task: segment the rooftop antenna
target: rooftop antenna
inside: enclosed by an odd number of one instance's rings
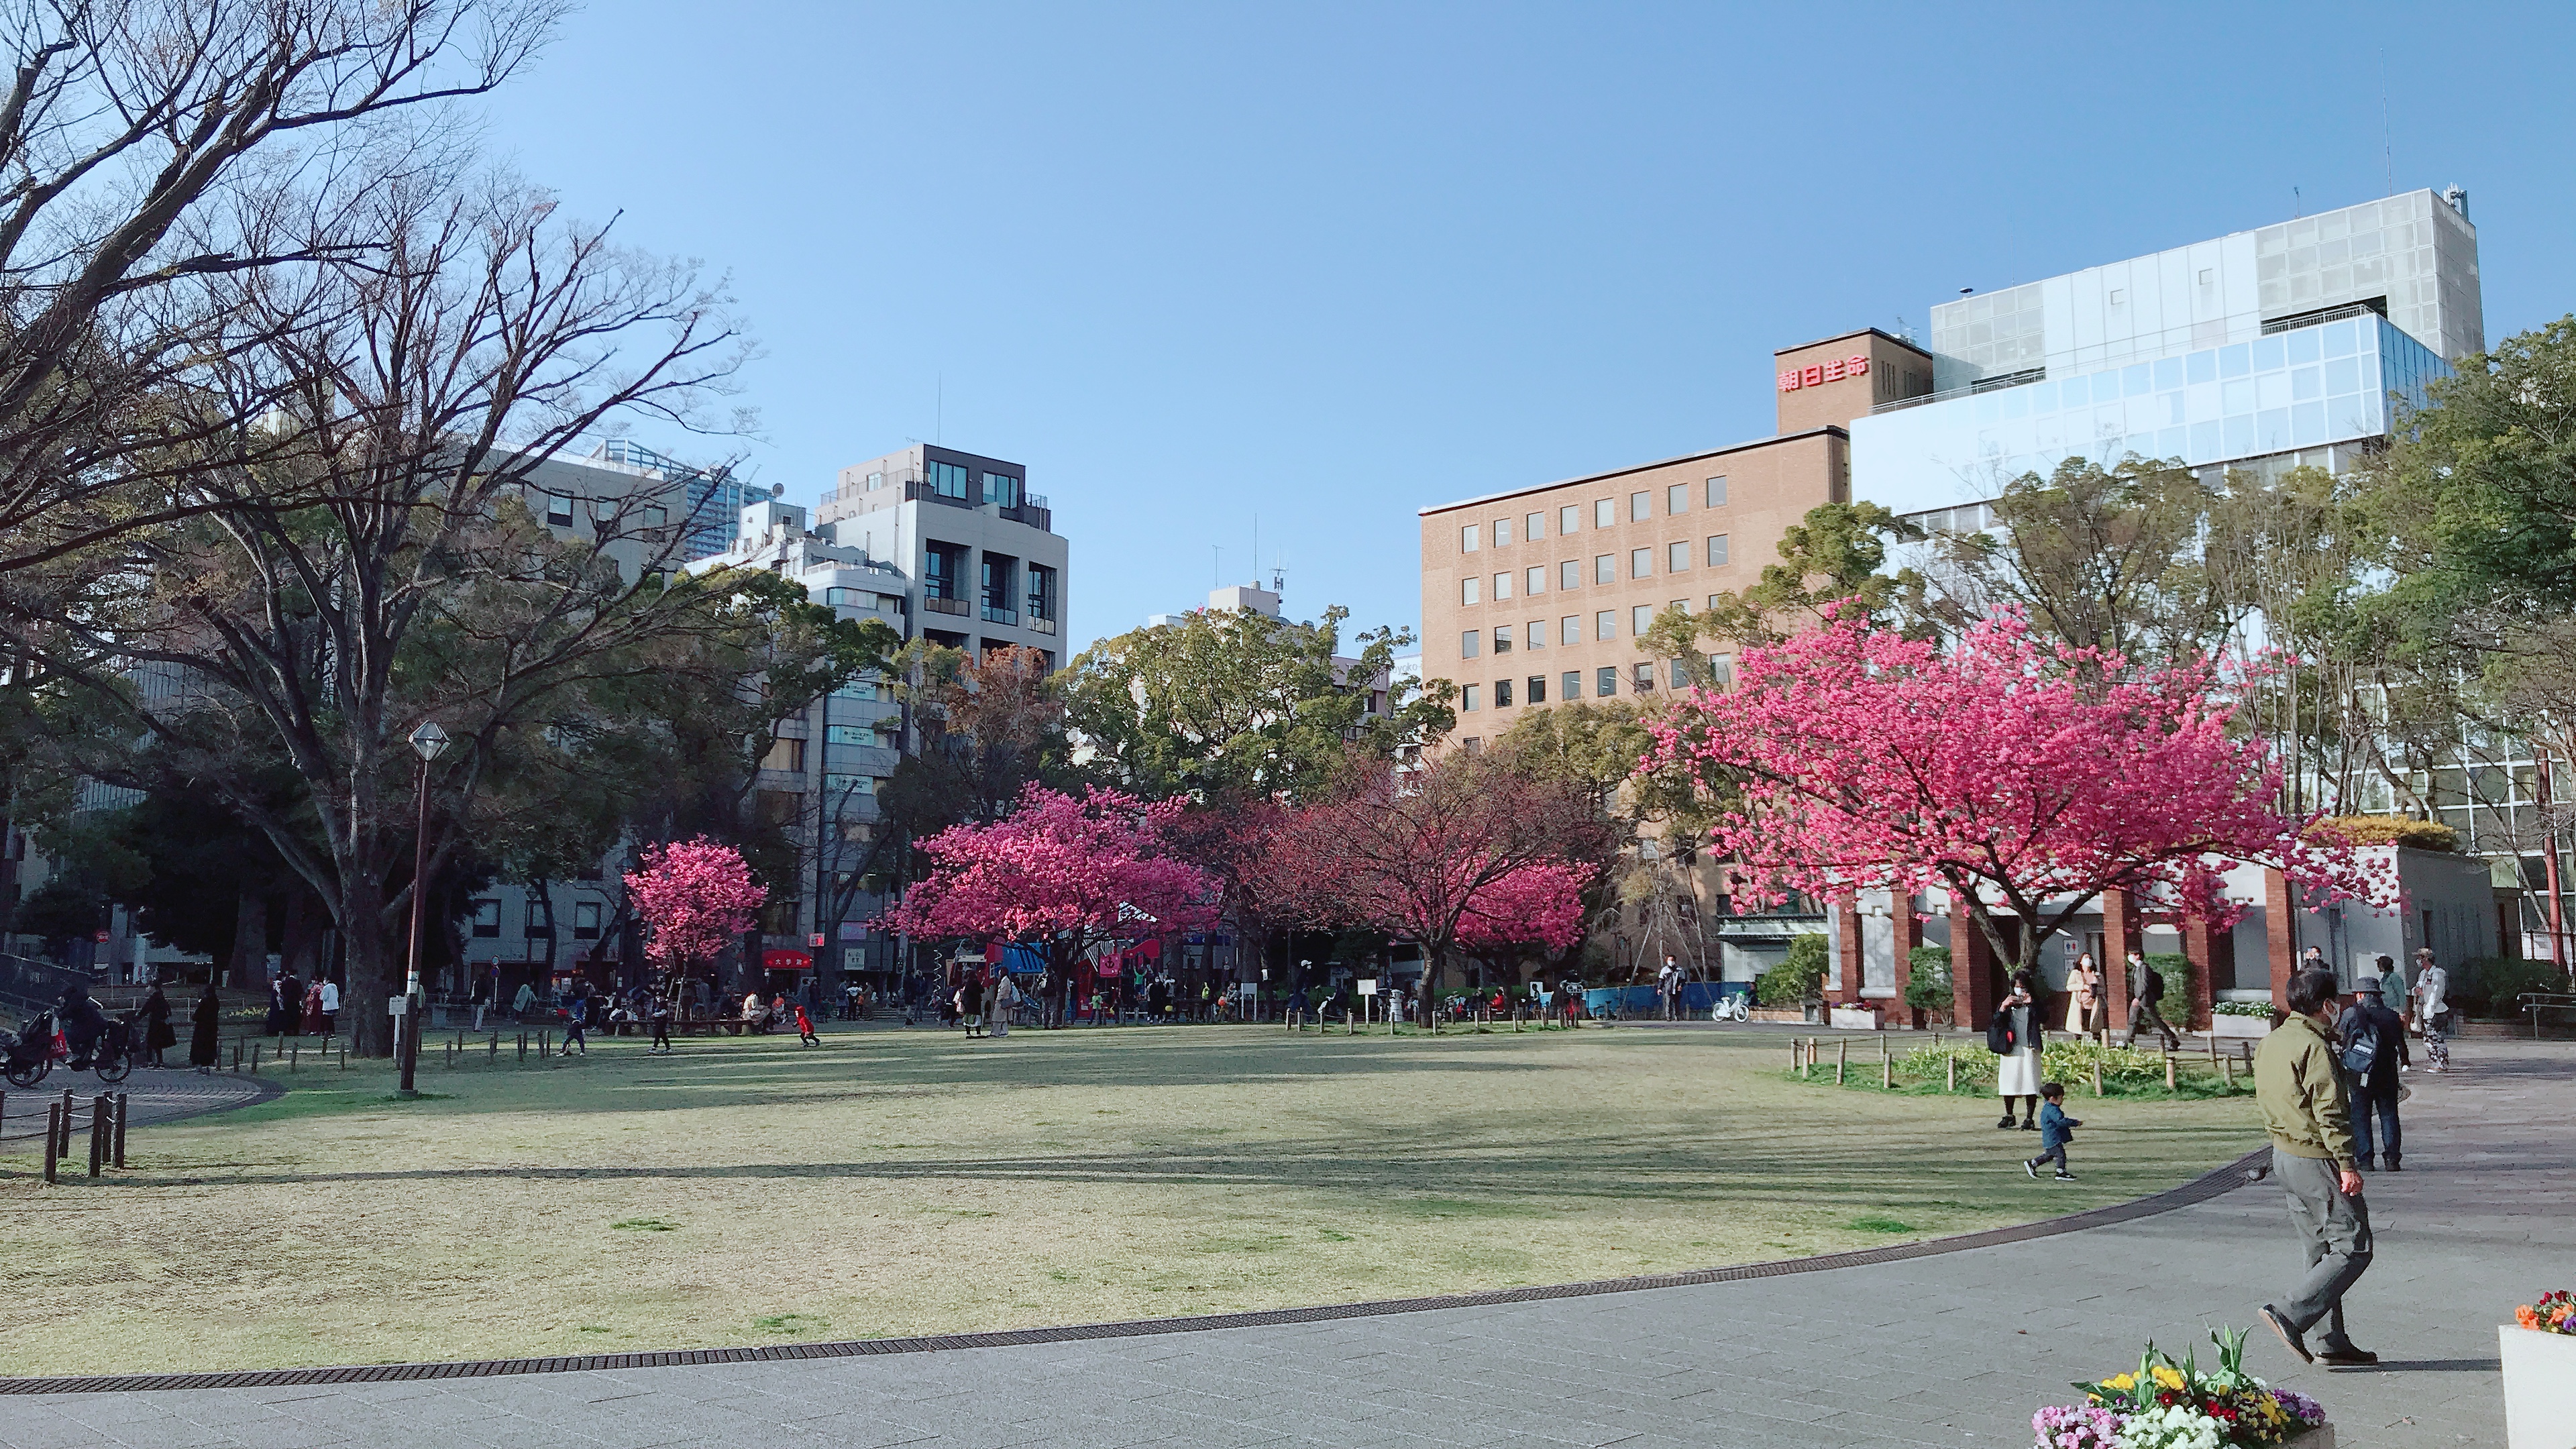
[[[1212,553],[1212,561],[1211,584],[1212,590],[1221,586],[1221,546],[1211,545]]]
[[[2301,209],[2302,201],[2300,187],[2293,185],[2294,202],[2293,217],[2295,219],[2302,215]]]
[[[1284,596],[1284,569],[1274,566],[1272,573],[1272,593]]]
[[[1258,586],[1260,575],[1260,567],[1258,561],[1258,542],[1259,538],[1258,517],[1257,511],[1252,516],[1252,564],[1251,573],[1254,586]]]

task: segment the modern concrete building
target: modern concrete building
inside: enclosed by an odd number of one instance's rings
[[[836,489],[825,494],[815,512],[817,533],[892,566],[911,583],[908,605],[914,629],[923,638],[978,654],[986,647],[1018,645],[1039,649],[1053,665],[1061,662],[1068,545],[1052,528],[1052,514],[1045,497],[1027,492],[1024,466],[925,444],[842,469]]]

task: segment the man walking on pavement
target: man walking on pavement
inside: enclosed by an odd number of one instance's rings
[[[2377,1363],[2377,1356],[2352,1344],[2345,1331],[2342,1298],[2372,1261],[2372,1236],[2354,1149],[2347,1078],[2333,1044],[2337,982],[2330,971],[2301,970],[2287,984],[2289,1019],[2264,1039],[2255,1056],[2256,1096],[2272,1143],[2271,1172],[2281,1182],[2310,1267],[2285,1305],[2265,1304],[2260,1315],[2300,1361],[2347,1367]],[[2310,1351],[2303,1335],[2321,1321],[2328,1326],[2320,1350]]]
[[[2134,1047],[2141,1030],[2151,1022],[2161,1036],[2168,1051],[2179,1050],[2180,1038],[2159,1014],[2158,1006],[2164,989],[2161,975],[2134,950],[2127,955],[2126,969],[2129,977],[2130,1019],[2125,1045]]]
[[[2399,1114],[2400,1066],[2410,1064],[2403,1020],[2384,1004],[2381,978],[2363,977],[2355,984],[2352,1005],[2341,1017],[2337,1040],[2339,1060],[2348,1075],[2357,1166],[2362,1170],[2401,1171],[2402,1140]]]

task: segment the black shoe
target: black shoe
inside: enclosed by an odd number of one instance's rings
[[[2010,1129],[2016,1125],[2015,1118],[2007,1112],[1997,1124],[1998,1129]]]
[[[2070,1182],[2077,1180],[2074,1174],[2060,1169],[2054,1176],[2055,1181]]]
[[[2293,1355],[2303,1363],[2315,1363],[2315,1356],[2305,1345],[2301,1334],[2290,1326],[2276,1307],[2267,1304],[2260,1311],[2259,1315],[2265,1323],[2269,1325]]]
[[[2024,1160],[2023,1165],[2027,1174],[2034,1180],[2038,1179],[2037,1160]]]
[[[2035,1119],[2021,1121],[2020,1126],[2020,1130],[2038,1131],[2039,1125]]]
[[[2327,1347],[2315,1355],[2314,1361],[2330,1367],[2355,1367],[2376,1365],[2380,1358],[2374,1353],[2347,1343],[2340,1346]]]
[[[2392,1173],[2402,1171],[2398,1157],[2390,1156],[2385,1163],[2385,1170]]]
[[[2366,1155],[2357,1158],[2355,1165],[2357,1170],[2364,1171],[2377,1171],[2374,1157]]]

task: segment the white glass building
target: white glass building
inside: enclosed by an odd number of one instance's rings
[[[1979,504],[1998,496],[2005,481],[2079,455],[2109,466],[2127,456],[2178,460],[2216,475],[2231,467],[2265,472],[2303,462],[2341,468],[2358,449],[2390,433],[2393,401],[2421,405],[2426,382],[2447,372],[2447,359],[2484,349],[2474,232],[2463,213],[2465,198],[2420,191],[1960,300],[1932,308],[1933,394],[1884,404],[1851,423],[1853,494],[1912,516]]]

